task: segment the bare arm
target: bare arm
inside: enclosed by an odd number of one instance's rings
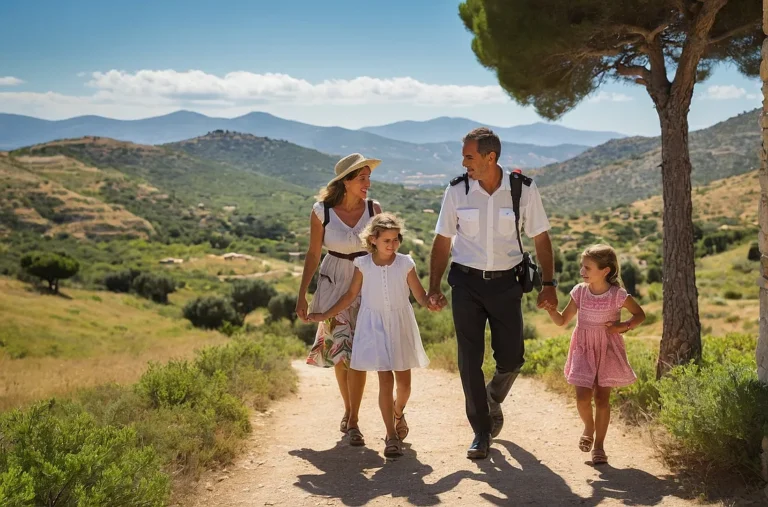
[[[340,313],[342,311],[349,307],[359,294],[362,286],[363,276],[359,269],[355,268],[352,280],[349,288],[346,294],[339,299],[329,310],[321,314],[314,313],[310,315],[310,320],[317,321],[325,320]]]
[[[447,267],[451,249],[451,238],[436,233],[432,246],[430,260],[429,293],[436,294],[440,292],[441,281]]]
[[[628,310],[633,315],[630,319],[624,322],[619,321],[615,323],[611,322],[605,324],[609,332],[618,334],[627,332],[639,326],[645,319],[645,313],[636,301],[630,296],[627,297],[622,307]]]
[[[427,295],[416,272],[415,268],[410,270],[407,276],[407,282],[412,294],[418,303],[423,307],[428,307],[429,303]]]
[[[544,232],[534,236],[536,254],[538,263],[542,271],[542,281],[549,281],[553,280],[554,274],[554,257],[552,244],[548,232]],[[537,308],[552,309],[557,309],[558,303],[557,293],[555,287],[551,286],[544,286],[539,293],[537,303]]]
[[[558,326],[562,327],[568,324],[577,313],[577,306],[573,300],[574,299],[570,299],[569,302],[563,312],[559,312],[556,308],[551,308],[547,309],[548,312],[553,322]]]
[[[308,249],[305,258],[301,281],[295,310],[298,317],[303,321],[307,321],[307,315],[308,305],[306,299],[306,295],[309,284],[316,271],[321,257],[324,234],[324,228],[321,222],[314,212],[311,212],[310,221],[310,240]]]

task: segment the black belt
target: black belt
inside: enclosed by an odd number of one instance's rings
[[[358,257],[360,257],[368,254],[369,253],[364,251],[360,252],[356,252],[349,254],[343,254],[338,252],[332,251],[328,251],[328,254],[335,257],[351,261]]]
[[[516,274],[518,269],[515,267],[507,270],[497,271],[487,271],[474,268],[453,262],[451,266],[467,274],[479,276],[485,280],[494,279]]]

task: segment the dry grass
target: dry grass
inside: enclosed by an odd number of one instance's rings
[[[19,282],[0,277],[0,337],[4,345],[0,350],[0,411],[43,397],[64,394],[76,389],[111,382],[133,382],[142,374],[149,360],[164,361],[172,357],[188,357],[198,348],[223,343],[228,339],[217,332],[194,329],[186,321],[163,315],[173,312],[174,308],[159,305],[127,295],[71,289],[65,289],[66,298],[40,294]]]

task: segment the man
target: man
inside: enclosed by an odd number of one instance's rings
[[[501,151],[501,141],[489,128],[477,128],[463,138],[463,165],[467,171],[466,175],[454,179],[446,190],[437,224],[431,255],[429,296],[431,305],[436,308],[448,303],[440,290],[441,280],[451,255],[454,259],[447,279],[452,291],[453,318],[458,344],[458,362],[466,403],[467,417],[476,435],[466,455],[470,459],[486,459],[492,438],[500,433],[504,419],[500,404],[506,397],[524,362],[523,327],[521,304],[522,288],[518,281],[519,265],[523,258],[517,238],[509,174],[504,172],[498,162]],[[542,289],[538,297],[538,308],[557,306],[557,300],[553,250],[548,231],[550,226],[535,183],[525,177],[520,202],[520,227],[534,240],[537,259],[542,271]],[[496,365],[495,374],[486,387],[482,369],[487,321],[491,330],[491,344]]]

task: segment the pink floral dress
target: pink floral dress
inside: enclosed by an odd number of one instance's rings
[[[608,333],[605,323],[619,321],[621,309],[628,295],[624,289],[614,285],[605,293],[598,295],[592,294],[586,283],[576,285],[571,292],[571,296],[578,309],[578,322],[572,334],[568,356],[563,372],[569,384],[586,388],[603,387],[623,387],[636,382],[636,376],[629,363],[623,338],[620,334]]]

